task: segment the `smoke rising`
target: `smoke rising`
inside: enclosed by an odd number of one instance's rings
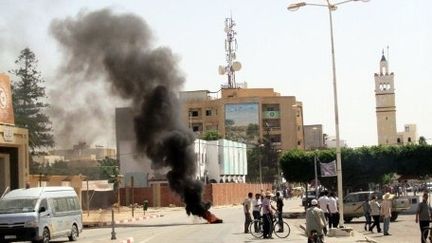
[[[75,78],[79,77],[83,84],[101,79],[107,81],[113,94],[130,101],[137,113],[134,120],[137,145],[137,152],[150,158],[155,167],[170,167],[171,169],[167,176],[171,188],[180,195],[186,204],[186,213],[202,216],[206,210],[206,206],[202,201],[202,184],[194,179],[196,171],[194,157],[194,135],[180,120],[180,107],[176,94],[185,80],[177,67],[177,59],[169,48],[164,47],[152,48],[152,32],[144,20],[132,14],[114,14],[109,8],[94,12],[81,12],[76,17],[52,21],[50,28],[51,32],[61,46],[65,56],[65,62],[62,68],[63,73]]]

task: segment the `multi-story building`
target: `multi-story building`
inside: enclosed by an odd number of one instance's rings
[[[315,124],[311,125],[304,125],[304,136],[305,150],[310,150],[319,149],[324,147],[324,145],[323,141],[324,141],[322,125],[320,124]]]
[[[221,88],[221,98],[212,98],[209,91],[204,90],[190,91],[185,91],[180,93],[180,99],[182,103],[182,119],[195,133],[202,134],[208,131],[215,130],[224,138],[250,144],[257,144],[262,142],[264,137],[269,139],[276,150],[284,150],[296,148],[304,149],[303,126],[303,107],[301,102],[297,101],[294,96],[282,96],[271,88]]]
[[[210,182],[245,182],[245,177],[247,173],[247,157],[246,159],[247,149],[246,144],[222,139],[211,141],[196,139],[193,146],[194,146],[196,170],[194,177],[198,180]],[[144,156],[139,156],[135,150],[136,139],[133,127],[133,114],[131,108],[116,108],[116,132],[118,153],[118,157],[120,165],[120,172],[124,177],[124,182],[130,181],[130,177],[134,177],[135,186],[148,186],[154,182],[166,182],[166,174],[170,168],[154,168],[151,163],[150,159]]]
[[[50,151],[48,155],[37,156],[34,158],[36,162],[46,162],[50,163],[62,160],[68,162],[68,166],[77,168],[82,167],[95,167],[99,165],[99,160],[103,160],[107,157],[109,158],[116,159],[116,149],[112,148],[107,148],[103,146],[97,145],[93,147],[88,144],[84,142],[79,142],[79,144],[73,145],[72,149],[58,149]]]

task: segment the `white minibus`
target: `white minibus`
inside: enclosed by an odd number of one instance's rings
[[[38,187],[37,188],[19,189],[13,190],[4,195],[0,200],[0,242],[28,241],[48,243],[52,239],[62,237],[68,237],[70,241],[76,241],[82,230],[82,210],[76,193],[72,187]]]

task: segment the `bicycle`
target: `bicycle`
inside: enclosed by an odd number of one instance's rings
[[[432,227],[430,226],[428,227],[426,227],[422,228],[422,240],[427,243],[432,243]]]
[[[283,219],[281,224],[279,220],[276,213],[275,217],[273,218],[272,227],[272,232],[279,238],[285,238],[289,236],[290,232],[290,227],[288,223]],[[263,217],[258,218],[260,219],[253,219],[249,226],[249,231],[254,237],[258,238],[262,238],[263,236],[263,227],[264,223],[263,221]]]
[[[312,235],[308,237],[308,243],[323,243],[323,239],[321,235],[320,237],[317,232],[318,231],[313,230],[311,231]]]

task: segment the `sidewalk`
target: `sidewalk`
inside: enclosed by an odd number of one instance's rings
[[[291,235],[305,235],[304,231],[305,227],[305,213],[304,208],[301,204],[301,199],[297,198],[292,199],[285,199],[284,202],[283,214],[284,218],[288,218],[288,221],[291,227]],[[327,236],[325,239],[326,243],[337,243],[358,242],[370,242],[375,243],[378,241],[374,241],[366,237],[363,233],[353,230],[350,236],[343,236],[333,237]]]
[[[133,216],[132,215],[132,208],[128,207],[122,207],[119,209],[114,207],[114,220],[116,224],[121,224],[133,222],[152,218],[163,217],[163,214],[172,211],[181,210],[185,209],[178,207],[154,208],[150,208],[144,213],[143,208],[135,208]],[[112,224],[112,213],[111,209],[101,209],[97,210],[90,210],[89,215],[87,210],[83,210],[83,223],[84,227],[100,227],[107,226]]]

